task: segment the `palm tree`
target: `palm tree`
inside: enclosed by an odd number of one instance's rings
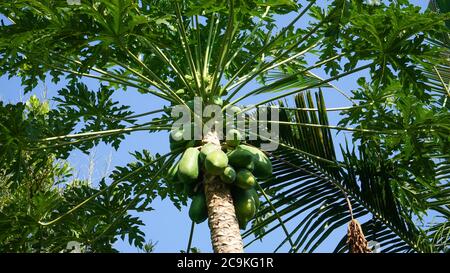
[[[385,251],[431,251],[434,242],[413,219],[433,209],[448,216],[448,160],[448,110],[433,107],[436,102],[420,67],[441,64],[445,61],[434,53],[439,49],[423,40],[447,33],[443,23],[449,16],[421,12],[403,1],[389,6],[358,1],[336,0],[323,9],[317,2],[241,0],[218,1],[92,0],[69,6],[67,1],[10,1],[0,4],[0,11],[10,22],[1,26],[0,43],[1,74],[20,76],[27,92],[31,91],[38,81],[50,76],[55,82],[66,76],[70,85],[58,93],[58,109],[43,129],[30,137],[12,137],[17,145],[7,146],[12,157],[21,155],[21,149],[32,149],[65,157],[76,147],[86,151],[100,140],[118,147],[125,134],[143,130],[153,132],[172,129],[174,118],[167,113],[167,107],[189,104],[197,96],[207,104],[223,100],[222,112],[243,102],[248,98],[264,98],[252,106],[240,108],[239,113],[247,113],[249,120],[260,105],[281,107],[280,120],[272,123],[281,127],[278,151],[265,153],[270,157],[274,170],[273,176],[256,183],[258,194],[265,199],[244,238],[254,233],[258,239],[280,227],[286,234],[279,247],[288,242],[290,251],[313,251],[337,228],[350,222],[349,243],[353,251],[368,252],[367,242],[360,230],[361,226],[368,239],[386,243]],[[144,194],[164,180],[174,203],[185,203],[187,193],[172,181],[169,171],[179,157],[187,154],[186,145],[165,155],[136,154],[138,163],[116,170],[111,184],[55,219],[43,219],[40,223],[44,226],[57,222],[103,193],[118,188],[130,195],[135,193],[131,205],[144,200],[144,209],[153,197]],[[204,190],[214,252],[243,252],[243,246],[232,191],[218,177],[199,170],[193,191]],[[118,107],[111,99],[113,90],[133,89],[165,101],[165,107],[140,114],[132,114],[126,106]],[[361,88],[348,95],[335,86],[336,80],[368,70],[358,82]],[[352,133],[354,147],[341,147],[343,160],[338,160],[333,143],[332,130]],[[342,93],[351,103],[350,107],[326,108],[322,90]],[[224,144],[212,130],[200,143],[190,143],[198,149],[210,142],[219,148]],[[79,81],[88,77],[108,84],[95,93]],[[340,111],[344,117],[337,126],[329,125],[327,114],[332,111]],[[160,114],[151,121],[139,124],[139,117]],[[290,22],[279,28],[274,22],[281,16]],[[83,117],[86,125],[80,132],[72,133]],[[257,140],[246,142],[254,146],[266,140],[260,133]],[[285,222],[300,221],[290,233]],[[316,68],[327,72],[325,79],[315,74]],[[371,217],[360,226],[356,218]],[[345,250],[345,237],[336,249]],[[300,22],[310,23],[304,28]],[[65,120],[65,125],[54,122]]]

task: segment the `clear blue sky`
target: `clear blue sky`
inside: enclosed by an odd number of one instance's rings
[[[128,136],[117,151],[107,145],[100,145],[93,150],[90,156],[76,151],[70,156],[69,160],[79,178],[91,178],[94,185],[103,177],[117,166],[124,166],[134,158],[128,153],[145,149],[150,150],[153,154],[157,153],[166,154],[169,150],[167,133],[150,134],[145,132],[135,132]],[[155,252],[176,252],[186,249],[191,221],[188,216],[186,207],[180,212],[174,207],[170,201],[157,199],[152,203],[154,211],[147,213],[141,213],[140,216],[146,225],[143,229],[146,235],[146,239],[157,242]],[[130,105],[133,112],[140,113],[161,108],[161,101],[150,95],[143,95],[131,89],[127,91],[119,91],[115,93],[115,99],[126,105]],[[23,95],[23,90],[17,78],[8,79],[3,76],[0,80],[0,100],[13,103],[27,100],[31,94]],[[284,236],[281,229],[268,236],[261,242],[256,242],[246,249],[247,252],[272,252]],[[196,226],[193,245],[203,252],[212,252],[207,221]],[[326,89],[325,96],[327,107],[339,107],[351,105],[345,98],[333,89]],[[58,90],[64,87],[65,82],[55,85],[48,82],[41,83],[32,94],[37,94],[41,99],[45,93],[50,100]],[[346,228],[344,227],[333,232],[329,238],[317,251],[322,252],[330,252],[346,232]],[[349,95],[351,90],[357,88],[356,79],[365,76],[364,72],[333,83]],[[137,249],[129,245],[127,241],[123,242],[119,240],[115,246],[122,252],[136,252]],[[330,115],[330,124],[336,124],[340,117],[333,111]],[[89,79],[84,81],[91,89],[96,90],[98,83]],[[409,2],[425,8],[429,1],[414,0]],[[346,135],[344,132],[337,135],[335,133],[336,143],[342,143]],[[287,224],[287,228],[291,230],[294,225],[302,220],[301,216]],[[91,176],[89,175],[89,158],[92,158],[95,165]],[[278,20],[280,26],[287,24],[289,15]],[[321,77],[326,78],[324,72],[320,70],[313,71]],[[257,102],[254,100],[248,100],[243,103]],[[308,22],[304,21],[299,24],[304,25]],[[147,117],[142,120],[148,120],[153,117]],[[317,1],[324,3],[328,1]]]

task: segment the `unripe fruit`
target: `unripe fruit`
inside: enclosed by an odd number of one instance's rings
[[[231,184],[235,181],[236,177],[236,172],[233,167],[229,166],[227,166],[224,170],[220,177],[223,182],[227,184]]]
[[[196,148],[187,148],[180,160],[178,168],[178,176],[182,182],[187,183],[195,183],[199,175],[199,168],[198,164],[199,152]]]
[[[191,220],[198,224],[201,223],[207,219],[208,215],[205,195],[202,193],[198,193],[193,197],[191,205],[189,211],[189,216]]]
[[[243,170],[238,171],[236,178],[235,185],[243,189],[249,189],[253,187],[256,183],[255,177],[253,175],[250,171],[246,169],[241,169]]]
[[[228,158],[226,154],[221,150],[211,152],[206,156],[205,161],[205,169],[207,173],[214,175],[220,175],[228,165]]]
[[[220,150],[220,146],[216,145],[212,143],[205,143],[207,144],[203,145],[200,151],[200,160],[203,161],[205,160],[206,156],[210,153],[214,151],[216,151]]]

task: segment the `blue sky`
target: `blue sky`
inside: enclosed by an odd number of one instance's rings
[[[69,161],[74,168],[76,177],[90,179],[94,185],[117,166],[124,166],[133,159],[129,152],[147,149],[153,153],[166,154],[169,150],[167,133],[159,133],[135,132],[128,136],[117,151],[107,145],[100,145],[92,150],[91,155],[86,155],[80,152],[75,152],[70,156]],[[146,225],[143,229],[146,235],[146,239],[157,243],[155,252],[176,252],[186,249],[191,221],[187,213],[187,208],[183,208],[181,212],[176,209],[169,200],[156,199],[153,203],[154,212],[139,214]],[[131,89],[126,91],[119,91],[114,94],[115,99],[126,105],[130,105],[132,110],[136,113],[141,113],[161,108],[162,101],[150,95],[144,95]],[[0,80],[0,99],[6,102],[15,103],[19,101],[25,101],[31,94],[24,95],[19,79],[15,78],[9,79],[3,76]],[[272,252],[279,242],[285,237],[281,229],[266,237],[262,242],[256,242],[246,249],[247,252]],[[196,226],[192,245],[199,248],[203,252],[212,252],[207,221]],[[65,81],[55,85],[48,81],[40,84],[32,93],[41,98],[45,96],[50,99],[56,94],[58,90],[64,87]],[[349,106],[350,102],[333,89],[326,89],[325,96],[327,107],[336,107]],[[346,227],[334,231],[327,241],[316,251],[320,252],[330,252],[346,232]],[[357,88],[356,79],[367,74],[362,73],[349,76],[339,81],[332,83],[348,94],[351,90]],[[136,252],[137,249],[120,240],[115,245],[121,252]],[[346,133],[341,133],[337,135],[333,132],[337,143],[342,143],[346,136],[350,140]],[[330,112],[330,124],[337,124],[339,117],[336,112]],[[98,83],[94,80],[86,79],[85,83],[93,90],[97,89]],[[414,0],[410,2],[425,8],[429,1]],[[280,26],[287,24],[289,15],[277,21]],[[297,223],[302,220],[301,217],[286,225],[289,230]],[[327,78],[321,69],[312,71],[321,77]],[[244,103],[253,103],[258,101],[252,99],[244,101]],[[89,159],[94,162],[95,166],[89,166]],[[304,26],[308,22],[302,21],[299,26]],[[153,117],[146,117],[141,120],[147,121]],[[280,251],[287,251],[286,247]]]

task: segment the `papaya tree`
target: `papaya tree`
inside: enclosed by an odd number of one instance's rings
[[[422,11],[405,0],[392,2],[347,0],[314,1],[229,0],[225,1],[157,0],[87,0],[75,1],[55,0],[29,1],[13,0],[0,3],[0,13],[4,15],[0,35],[0,75],[19,76],[26,92],[32,92],[39,82],[49,78],[56,83],[63,79],[69,82],[54,99],[57,103],[54,113],[34,136],[12,134],[7,125],[2,127],[9,138],[0,147],[9,158],[20,158],[27,150],[38,150],[64,159],[75,149],[87,151],[101,141],[117,148],[126,135],[136,131],[167,131],[171,152],[153,155],[146,151],[135,153],[136,161],[115,170],[108,185],[56,217],[39,219],[42,226],[54,225],[113,189],[130,201],[116,214],[118,218],[129,209],[146,210],[155,196],[169,196],[176,206],[185,205],[188,197],[192,199],[189,211],[193,224],[208,220],[213,250],[217,252],[244,252],[243,236],[255,235],[255,241],[279,228],[286,234],[280,245],[289,244],[290,251],[313,251],[337,228],[349,224],[349,232],[337,246],[336,251],[370,252],[367,239],[384,243],[386,251],[445,251],[445,233],[424,229],[421,225],[430,211],[448,218],[449,126],[448,102],[448,83],[428,79],[424,70],[447,64],[441,53],[442,47],[429,41],[449,34],[445,24],[450,14]],[[119,90],[148,94],[162,102],[160,108],[138,114],[112,100],[113,93]],[[340,154],[335,151],[332,130],[351,133],[352,145],[342,145]],[[330,92],[341,95],[352,105],[338,108],[326,108],[325,99]],[[359,77],[356,90],[342,90],[336,86],[337,81],[352,76]],[[98,91],[91,90],[83,83],[83,79],[93,79],[101,83]],[[339,125],[329,125],[328,113],[340,111]],[[209,124],[213,115],[227,117]],[[298,222],[290,232],[284,223]],[[141,122],[141,117],[155,116],[151,121]],[[430,236],[441,236],[437,245]],[[370,218],[361,225],[356,218]],[[278,149],[264,149],[268,145]]]

